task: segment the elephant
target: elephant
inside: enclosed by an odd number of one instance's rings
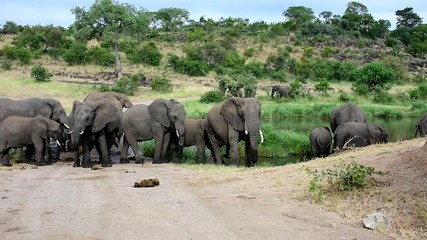
[[[95,101],[100,100],[104,98],[112,99],[117,100],[120,102],[122,107],[125,108],[129,108],[133,106],[132,102],[129,99],[125,94],[114,92],[92,92],[85,97],[84,101]]]
[[[8,98],[0,98],[0,121],[4,119],[9,116],[37,117],[37,114],[53,120],[61,124],[67,131],[71,131],[71,129],[68,125],[67,118],[65,111],[61,103],[55,99],[49,98],[40,98],[35,97],[19,100],[15,100]],[[29,162],[34,152],[34,147],[30,145],[26,147],[26,161]],[[48,138],[46,141],[49,142]]]
[[[183,148],[196,145],[198,152],[198,163],[202,163],[205,162],[205,148],[207,147],[211,149],[211,145],[210,145],[208,137],[205,133],[204,129],[202,127],[202,121],[205,119],[192,119],[186,118],[184,122],[185,127],[184,142],[183,146],[179,146],[179,139],[176,134],[171,134],[170,143],[171,148],[174,152],[176,157],[182,157]]]
[[[276,95],[280,96],[278,97],[283,97],[287,98],[291,97],[291,90],[290,86],[274,85],[273,87],[272,85],[271,97],[274,98],[275,93],[277,93]]]
[[[341,124],[335,131],[334,134],[334,149],[338,148],[341,149],[346,145],[350,145],[358,147],[362,147],[367,145],[379,143],[388,143],[388,133],[386,129],[378,124],[372,123],[346,122],[348,123]]]
[[[416,138],[419,131],[420,137],[426,137],[427,135],[427,113],[426,113],[418,120],[416,124],[416,129],[415,136]]]
[[[244,140],[245,142],[245,166],[248,167],[253,166],[258,161],[258,138],[261,137],[261,144],[263,141],[263,137],[261,129],[261,106],[259,100],[256,98],[248,98],[232,97],[210,109],[207,116],[207,120],[203,127],[207,133],[209,140],[212,145],[212,152],[217,165],[222,163],[220,156],[220,147],[229,144],[233,165],[237,166],[239,161],[239,156],[238,145],[239,141]]]
[[[33,117],[11,116],[7,117],[0,122],[0,158],[3,166],[12,166],[9,160],[9,152],[11,148],[19,148],[34,145],[36,157],[36,165],[40,166],[47,164],[51,164],[51,160],[44,161],[42,160],[43,150],[47,156],[49,147],[46,143],[47,138],[53,138],[58,139],[61,133],[60,124],[50,119],[40,115]]]
[[[336,128],[342,124],[348,122],[353,122],[366,123],[367,121],[365,114],[362,109],[358,106],[352,103],[347,103],[345,104],[340,106],[332,110],[330,117],[330,122],[331,132],[335,132]]]
[[[91,101],[81,102],[77,100],[73,102],[73,111],[74,125],[72,137],[72,150],[76,150],[81,145],[83,149],[83,167],[88,169],[92,165],[90,157],[90,152],[94,144],[95,145],[100,156],[99,157],[102,162],[102,167],[111,167],[112,163],[110,157],[110,150],[119,131],[120,122],[122,115],[122,107],[120,101],[109,99],[102,99],[97,101]],[[74,167],[80,167],[80,161],[77,152],[73,166]]]
[[[322,157],[327,157],[331,152],[332,139],[332,135],[331,130],[327,127],[320,127],[312,130],[311,129],[310,136],[310,140],[311,152],[315,158]]]
[[[171,134],[176,134],[178,139],[178,145],[182,148],[184,144],[185,128],[184,124],[186,116],[185,110],[183,105],[174,99],[169,100],[160,98],[155,100],[148,106],[143,104],[135,105],[127,110],[123,115],[121,123],[124,132],[122,153],[120,163],[128,163],[127,154],[130,145],[131,146],[135,156],[135,162],[144,164],[144,160],[142,159],[137,147],[138,141],[146,141],[154,139],[155,145],[155,150],[153,164],[167,163],[166,156]]]

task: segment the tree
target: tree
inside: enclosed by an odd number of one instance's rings
[[[65,29],[61,27],[56,27],[52,25],[42,26],[37,24],[36,26],[24,28],[21,33],[19,33],[12,43],[18,46],[22,46],[27,47],[34,51],[41,50],[46,53],[50,48],[60,48],[65,41],[66,38]]]
[[[402,10],[397,10],[395,14],[397,19],[396,28],[406,27],[411,28],[412,28],[418,25],[422,24],[422,18],[417,15],[419,14],[414,13],[412,7],[407,7]]]
[[[324,19],[324,23],[326,24],[330,24],[331,22],[330,20],[333,15],[334,14],[330,11],[323,11],[319,14],[319,18],[323,18]]]
[[[122,67],[121,69],[119,52],[120,44],[127,39],[132,39],[136,41],[142,38],[147,31],[149,22],[147,13],[144,9],[138,10],[133,6],[128,4],[121,4],[112,0],[96,0],[87,12],[83,7],[76,7],[71,10],[76,19],[72,26],[75,31],[75,38],[79,40],[86,41],[94,39],[107,46],[111,46],[114,50],[115,56],[115,73],[118,80],[121,76]]]
[[[282,15],[288,19],[288,21],[292,21],[296,23],[298,25],[309,22],[315,19],[314,13],[312,9],[302,6],[293,6],[284,11]]]
[[[6,21],[6,22],[3,26],[1,30],[1,33],[6,34],[14,34],[18,33],[19,29],[20,30],[18,25],[12,21]]]
[[[178,8],[163,8],[159,10],[159,11],[151,13],[151,21],[154,28],[160,27],[164,31],[172,31],[180,28],[184,26],[184,25],[189,19],[189,13],[187,10]]]
[[[352,1],[347,4],[347,9],[346,9],[341,21],[343,29],[350,31],[357,31],[366,36],[375,23],[374,19],[371,14],[369,14],[366,6],[358,2]]]

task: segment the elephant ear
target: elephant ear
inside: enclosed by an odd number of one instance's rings
[[[80,106],[84,104],[83,103],[77,100],[76,100],[73,102],[72,113],[75,113],[75,111],[79,105]]]
[[[94,133],[99,131],[105,128],[106,125],[111,122],[119,122],[120,116],[118,116],[118,111],[117,107],[114,103],[120,104],[115,100],[113,100],[103,99],[98,101],[94,101],[94,108],[95,114],[93,123],[92,128],[92,132]],[[115,127],[113,128],[117,127],[119,126],[113,126]]]
[[[172,109],[172,103],[169,101],[165,99],[156,99],[148,106],[148,110],[151,117],[152,117],[157,121],[163,126],[166,128],[170,128],[170,120],[168,116],[168,112],[171,107]]]
[[[240,99],[236,98],[230,98],[224,102],[221,108],[221,109],[220,113],[224,116],[225,120],[235,129],[238,131],[243,131],[244,129],[244,123],[242,110],[244,103],[245,102]]]
[[[116,99],[120,102],[122,107],[129,108],[133,106],[134,105],[130,102],[129,98],[124,94],[118,93],[115,95],[115,99]]]
[[[377,138],[380,137],[382,133],[382,132],[381,128],[377,125],[371,123],[367,123],[368,127],[367,125],[368,131],[371,137],[372,137],[378,142],[381,140]]]
[[[43,138],[46,138],[47,136],[48,123],[46,118],[40,115],[38,115],[31,120],[31,127],[37,134]]]

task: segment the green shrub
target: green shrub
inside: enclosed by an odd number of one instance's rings
[[[244,72],[245,73],[239,74],[221,75],[217,76],[217,80],[219,85],[219,90],[224,96],[243,97],[254,97],[256,93],[257,87],[257,79],[252,75],[248,73]]]
[[[326,195],[331,194],[336,192],[351,191],[356,189],[360,189],[366,187],[370,182],[374,182],[372,175],[376,174],[382,176],[386,173],[376,170],[372,167],[367,167],[353,161],[349,164],[342,163],[336,166],[332,169],[327,169],[319,171],[306,168],[305,167],[304,171],[314,178],[309,182],[309,192],[313,194],[313,198],[318,202],[322,201]]]
[[[26,48],[22,47],[20,47],[16,49],[17,58],[19,61],[21,65],[25,65],[30,63],[33,56],[30,50]]]
[[[421,84],[416,88],[408,91],[410,98],[416,100],[423,100],[427,99],[427,84]]]
[[[315,91],[320,92],[324,94],[328,94],[328,90],[334,89],[330,87],[329,82],[325,79],[320,80],[318,83],[317,83],[314,85]]]
[[[343,92],[339,95],[338,99],[339,101],[344,102],[351,102],[351,99],[348,93],[344,92]]]
[[[333,52],[332,48],[330,47],[325,47],[321,52],[321,56],[324,58],[328,58],[332,56]]]
[[[89,48],[88,53],[88,60],[93,63],[100,66],[104,67],[113,66],[115,63],[115,58],[114,54],[109,51],[108,49],[99,47],[100,46],[97,46]]]
[[[243,53],[244,56],[249,58],[254,56],[256,51],[254,48],[250,47],[250,48],[245,49]]]
[[[250,73],[256,77],[259,78],[263,77],[265,74],[264,64],[262,62],[256,61],[252,61],[250,62],[245,64],[243,68],[243,70],[249,73]]]
[[[48,70],[48,69],[40,65],[36,65],[31,68],[31,77],[35,79],[37,81],[49,81],[52,76],[52,75]]]
[[[241,68],[244,64],[245,60],[241,57],[239,55],[236,51],[228,51],[224,59],[221,63],[222,66],[230,68]]]
[[[117,81],[115,85],[111,87],[111,91],[112,91],[124,94],[128,96],[133,96],[138,89],[139,84],[138,79],[138,78],[131,76],[133,77],[130,77],[124,76]]]
[[[207,92],[202,95],[199,101],[203,103],[215,103],[222,102],[225,98],[221,91],[212,90]]]
[[[159,50],[158,49],[154,42],[148,42],[142,46],[140,51],[139,52],[141,59],[142,63],[144,63],[153,66],[159,66],[160,64],[160,62],[163,56]]]
[[[153,91],[160,92],[172,92],[173,90],[172,84],[171,80],[167,78],[164,76],[156,76],[151,84],[151,88]]]
[[[390,104],[394,102],[394,100],[392,96],[386,91],[379,91],[381,92],[376,92],[375,96],[374,94],[373,102],[377,103],[386,104]]]
[[[193,76],[204,76],[208,73],[209,69],[209,66],[204,62],[196,60],[192,60],[185,58],[181,58],[175,55],[171,55],[168,59],[169,66],[171,66],[175,71]]]
[[[9,45],[4,45],[2,49],[2,56],[3,56],[8,60],[16,60],[17,58],[17,48]]]
[[[277,71],[273,71],[270,73],[270,77],[273,81],[274,80],[281,82],[285,82],[289,81],[287,79],[287,75],[285,71],[281,70]]]
[[[89,58],[88,53],[88,49],[85,44],[81,43],[74,43],[70,48],[64,52],[63,57],[64,61],[71,65],[87,64]]]
[[[372,92],[377,89],[386,90],[390,89],[390,85],[397,80],[397,74],[395,70],[380,63],[369,63],[371,64],[366,64],[363,68],[359,69],[356,74],[357,75],[357,79],[355,84],[353,84],[355,91],[362,94],[362,96],[364,92]]]

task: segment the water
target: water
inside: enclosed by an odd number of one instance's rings
[[[415,137],[415,126],[418,119],[416,118],[387,119],[373,118],[375,119],[368,119],[369,123],[370,122],[376,123],[386,128],[388,132],[389,136],[389,142],[394,142],[412,139]],[[326,120],[318,118],[292,118],[288,119],[269,119],[263,120],[262,124],[265,126],[271,126],[276,129],[283,130],[290,130],[300,132],[306,132],[308,137],[311,130],[318,127],[330,127],[329,120]],[[278,166],[287,164],[300,162],[309,160],[312,157],[308,156],[292,156],[285,158],[281,159],[261,158],[259,160],[259,164],[262,165],[268,162],[267,166],[268,165]]]

